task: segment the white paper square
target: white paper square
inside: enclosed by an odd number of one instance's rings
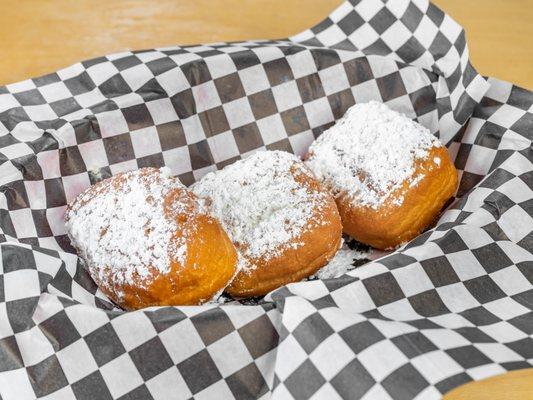
[[[66,210],[66,205],[58,207],[50,208],[46,209],[46,217],[48,221],[51,231],[54,236],[63,235],[67,233],[65,228],[64,217]]]
[[[237,146],[233,135],[231,131],[227,131],[222,133],[221,133],[207,139],[211,153],[215,162],[218,163],[239,155],[239,151]]]
[[[415,368],[419,371],[430,384],[435,384],[449,377],[463,372],[463,368],[451,357],[447,353],[439,351],[433,351],[411,359],[411,362]]]
[[[373,400],[393,400],[393,399],[389,394],[381,385],[376,384],[370,388],[364,395],[364,399]]]
[[[262,65],[254,65],[256,66],[249,67],[239,71],[238,73],[242,83],[247,96],[261,91],[266,89],[270,87],[270,83]]]
[[[76,63],[76,64],[69,66],[58,71],[57,72],[58,76],[62,79],[60,80],[66,80],[82,74],[85,70],[84,66],[80,63]]]
[[[107,158],[106,151],[102,140],[96,140],[84,143],[78,145],[78,149],[88,171],[108,166],[109,162]]]
[[[258,57],[261,62],[261,63],[265,63],[285,57],[283,53],[280,48],[271,46],[267,46],[263,47],[259,47],[253,49],[254,52]]]
[[[354,353],[341,337],[336,333],[328,337],[313,350],[309,357],[310,359],[326,380],[332,379],[344,367],[355,358]]]
[[[433,284],[420,264],[415,263],[396,270],[394,276],[399,285],[406,297],[409,297],[426,291],[434,288]]]
[[[456,313],[472,308],[477,307],[479,303],[470,293],[462,283],[458,283],[454,284],[448,285],[437,288],[437,291],[443,302],[450,311]]]
[[[13,331],[10,324],[8,323],[2,323],[4,324],[0,324],[0,339],[13,335]],[[0,320],[3,321],[8,321],[7,311],[6,308],[6,303],[1,301],[0,306]],[[0,265],[0,271],[2,271],[2,267]]]
[[[143,380],[128,353],[125,353],[100,367],[100,371],[108,389],[113,397],[113,398],[117,398],[127,393],[143,383]]]
[[[204,60],[209,69],[212,79],[216,79],[223,76],[228,75],[232,73],[238,71],[232,59],[226,54],[220,54],[214,56],[206,57]]]
[[[202,340],[198,334],[193,324],[190,320],[186,319],[174,325],[163,331],[159,335],[174,364],[177,364],[185,360],[200,351],[204,349],[205,346]],[[186,341],[181,338],[187,337]]]
[[[488,335],[492,338],[497,342],[505,343],[510,342],[516,341],[528,337],[528,335],[522,331],[505,321],[503,321],[493,324],[484,326],[480,326],[479,329]]]
[[[181,121],[187,144],[193,144],[201,141],[206,139],[206,137],[198,115],[193,115]]]
[[[431,316],[431,321],[447,329],[456,329],[472,325],[470,321],[458,314],[450,313],[446,313],[432,317]]]
[[[29,146],[25,143],[14,143],[14,144],[3,147],[2,150],[3,155],[8,157],[11,159],[18,158],[27,155],[32,155],[33,152]],[[37,135],[35,135],[35,139],[41,136],[41,132],[37,131]],[[22,140],[22,137],[20,137],[19,140]]]
[[[389,27],[382,33],[381,37],[387,45],[391,50],[396,51],[401,47],[411,38],[412,34],[399,19]]]
[[[277,351],[277,362],[278,368],[276,371],[277,376],[283,381],[307,359],[307,355],[295,338],[293,336],[289,336],[279,344]]]
[[[403,16],[408,7],[410,3],[410,0],[396,0],[392,2],[388,2],[386,5],[387,9],[390,10],[393,15],[399,19]]]
[[[4,94],[0,94],[0,112],[3,112],[12,108],[18,107],[21,105],[20,104],[11,93],[6,93]]]
[[[281,112],[302,105],[302,100],[299,93],[297,85],[295,81],[289,81],[273,87],[272,88],[272,92],[276,103],[277,109]]]
[[[32,121],[40,121],[51,120],[57,118],[57,114],[53,110],[47,103],[42,105],[26,106],[22,107]]]
[[[365,23],[348,36],[349,40],[358,48],[356,49],[362,50],[374,43],[379,37],[378,33],[367,23]]]
[[[396,336],[413,332],[417,331],[417,329],[410,325],[406,323],[400,321],[388,320],[382,320],[376,319],[371,322],[385,337],[390,338],[396,337]]]
[[[304,321],[307,317],[316,313],[316,308],[307,300],[303,298],[299,297],[293,297],[286,303],[285,310],[288,314],[285,314],[287,318],[285,322],[285,327],[291,332],[298,327],[300,323]]]
[[[509,239],[514,242],[518,242],[531,232],[531,227],[533,224],[533,219],[520,205],[515,205],[505,212],[499,219],[499,225]]]
[[[28,374],[25,368],[18,368],[20,369],[4,371],[0,375],[0,386],[2,389],[2,400],[31,400],[37,398],[34,392],[28,377]]]
[[[163,151],[163,157],[165,165],[171,169],[172,175],[177,175],[189,172],[192,170],[190,155],[186,146],[182,147],[176,148],[166,151]]]
[[[219,380],[201,391],[193,396],[195,400],[202,400],[223,399],[230,399],[235,397],[224,380]]]
[[[365,368],[377,382],[382,380],[396,369],[405,364],[408,360],[406,356],[394,345],[388,340],[383,340],[374,344],[360,352],[357,357],[359,361],[363,364]]]
[[[295,79],[312,74],[318,71],[313,57],[309,50],[304,50],[291,55],[287,56],[287,62],[288,62],[292,72]]]
[[[113,110],[111,111],[103,112],[96,114],[96,116],[99,126],[102,138],[115,136],[129,131],[128,126],[123,114],[120,110]]]
[[[330,123],[334,121],[334,117],[329,102],[326,97],[323,97],[304,104],[304,107],[310,127],[311,128],[319,127],[326,124]]]
[[[313,393],[313,395],[308,399],[311,400],[327,399],[330,400],[343,400],[338,393],[329,382],[326,381],[323,385],[319,387],[317,391]],[[368,392],[364,395],[368,396]],[[383,397],[379,398],[383,400]],[[344,4],[349,4],[348,2]]]
[[[449,254],[446,256],[450,262],[453,266],[454,270],[458,276],[461,281],[464,281],[486,275],[486,271],[477,260],[475,256],[468,249],[463,251],[457,252]]]
[[[156,100],[145,103],[156,126],[179,119],[173,106],[169,98],[164,98]]]
[[[423,334],[440,349],[444,350],[459,347],[470,345],[471,343],[461,335],[455,331],[444,329],[427,329],[422,331]]]
[[[497,363],[511,362],[516,361],[523,361],[523,357],[522,357],[505,345],[500,343],[476,343],[475,346],[493,361]]]
[[[44,360],[54,354],[54,349],[50,342],[41,330],[36,328],[18,333],[15,336],[17,344],[21,354],[24,365],[34,365]]]
[[[488,172],[493,162],[496,155],[496,150],[491,149],[474,144],[470,150],[470,154],[466,163],[464,170],[473,173],[480,175],[486,175]]]
[[[148,67],[144,64],[138,64],[122,71],[121,70],[121,75],[132,90],[132,91],[136,91],[144,85],[150,80],[154,78],[153,74]]]
[[[158,83],[162,86],[170,97],[191,87],[180,67],[176,67],[165,72],[159,75],[155,78]]]
[[[98,367],[90,350],[85,341],[82,339],[73,343],[60,351],[56,355],[69,383],[73,383],[87,376],[98,369]]]
[[[413,308],[408,299],[404,299],[398,300],[379,307],[379,312],[385,317],[399,321],[406,321],[420,318],[420,314],[417,313]]]
[[[4,279],[4,293],[6,302],[37,296],[39,296],[41,292],[39,284],[39,279],[37,270],[33,269],[20,269],[15,271],[6,273],[3,275]],[[31,268],[31,264],[26,267]]]
[[[327,96],[331,94],[339,92],[344,90],[350,88],[350,84],[347,78],[346,72],[342,64],[338,64],[322,70],[318,73],[320,77],[324,91]]]
[[[192,394],[182,377],[177,368],[170,368],[165,371],[157,375],[145,383],[151,394],[155,400],[185,400],[191,398]]]
[[[11,93],[17,93],[25,91],[28,91],[36,88],[36,86],[32,80],[28,79],[26,80],[6,85],[6,87],[9,91]]]
[[[484,304],[484,307],[490,312],[500,319],[505,320],[513,318],[520,315],[527,314],[530,310],[514,300],[509,297],[506,297]]]
[[[371,19],[384,7],[382,3],[371,0],[362,0],[355,6],[355,10],[367,21]]]
[[[289,142],[290,142],[295,155],[299,157],[303,157],[307,153],[309,148],[311,144],[314,140],[314,136],[310,130],[305,131],[289,137]]]
[[[87,108],[91,107],[108,100],[100,91],[98,88],[94,88],[94,89],[88,92],[84,93],[74,96],[75,101],[83,108]],[[77,115],[78,112],[75,112],[63,117],[68,120],[73,120],[73,115]],[[80,110],[80,112],[85,112],[87,116],[91,113],[87,110]]]
[[[197,112],[200,112],[214,108],[221,105],[222,103],[218,94],[217,88],[212,80],[193,87],[192,91],[196,104],[196,108]]]
[[[101,310],[89,305],[80,304],[66,308],[65,311],[81,336],[85,336],[109,322],[109,318]]]
[[[493,122],[500,126],[507,128],[509,128],[517,122],[520,118],[526,114],[526,111],[522,110],[518,108],[507,104],[502,104],[488,119],[488,121]]]
[[[87,68],[87,72],[90,77],[97,86],[101,85],[102,83],[106,81],[110,78],[119,73],[118,69],[116,67],[113,63],[109,62],[102,62]]]
[[[252,112],[250,105],[246,97],[242,97],[244,98],[237,99],[223,105],[224,110],[231,129],[233,129],[245,125],[254,121],[255,119]]]
[[[24,180],[24,184],[25,188],[31,208],[34,209],[42,209],[46,208],[46,195],[44,181],[41,180],[37,181]]]
[[[372,100],[377,100],[375,101],[383,102],[379,89],[375,80],[372,79],[365,82],[359,84],[352,88],[352,92],[356,103],[363,103],[368,102]]]
[[[236,330],[234,331],[217,341],[209,345],[207,349],[217,368],[223,377],[227,377],[237,371],[243,368],[247,365],[254,361]]]
[[[506,369],[499,365],[493,364],[487,364],[489,365],[484,365],[468,369],[468,374],[475,380],[479,380],[487,378],[492,376],[497,375],[508,372]]]
[[[111,323],[115,331],[120,338],[122,343],[127,351],[130,351],[158,335],[157,333],[148,317],[143,313],[127,313],[112,320]],[[137,328],[132,329],[132,325]]]
[[[427,15],[423,15],[423,16],[419,24],[414,33],[414,35],[424,48],[428,48],[430,47],[438,32],[438,28],[435,25],[429,18]]]
[[[81,173],[76,175],[64,176],[62,179],[65,195],[67,203],[71,202],[81,193],[91,185],[89,177],[87,173]]]
[[[263,141],[267,145],[287,138],[287,133],[284,126],[281,118],[279,114],[275,114],[256,121]]]
[[[64,83],[65,82],[56,82],[41,87],[38,89],[39,91],[46,101],[50,103],[55,101],[72,97],[72,93],[68,89]]]
[[[508,267],[494,272],[489,275],[492,280],[500,287],[507,296],[513,296],[513,295],[531,290],[531,284],[523,274],[519,270],[514,264]]]
[[[33,219],[32,214],[30,209],[21,209],[17,210],[8,211],[10,216],[16,233],[18,238],[25,238],[36,237],[37,233],[35,229],[35,225]]]
[[[138,158],[158,153],[162,151],[157,130],[155,126],[151,126],[146,128],[133,131],[130,135],[132,143],[134,149],[135,157]]]
[[[346,34],[342,31],[338,25],[333,24],[321,32],[316,35],[317,39],[325,46],[331,46],[336,44],[340,42],[346,38]]]
[[[338,289],[334,292],[331,295],[340,309],[344,310],[344,314],[358,314],[375,308],[375,305],[368,293],[362,282],[358,281]]]

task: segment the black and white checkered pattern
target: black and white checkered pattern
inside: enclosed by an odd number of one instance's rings
[[[323,398],[432,399],[463,383],[533,364],[533,155],[530,150],[533,133],[533,94],[504,82],[482,79],[469,64],[464,32],[452,19],[424,0],[365,0],[345,2],[320,24],[290,39],[177,47],[117,54],[84,62],[46,76],[0,88],[0,399],[52,399]],[[116,173],[145,166],[167,166],[187,184],[258,149],[280,149],[299,154],[354,103],[377,99],[421,122],[447,143],[462,177],[457,198],[434,228],[386,257],[356,269],[342,278],[293,284],[273,292],[261,304],[155,308],[128,313],[115,308],[96,287],[71,249],[63,224],[65,205],[90,184]]]

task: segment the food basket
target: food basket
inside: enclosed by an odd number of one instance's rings
[[[533,135],[532,93],[505,82],[481,77],[470,64],[464,30],[446,14],[425,0],[403,1],[355,0],[343,3],[319,24],[290,38],[153,49],[115,54],[82,62],[46,76],[0,87],[0,399],[55,399],[320,398],[433,399],[466,382],[532,365],[533,355],[533,155],[530,142]],[[119,310],[100,292],[76,256],[65,233],[63,217],[67,203],[88,186],[116,173],[148,166],[166,166],[186,184],[257,150],[277,149],[303,155],[310,143],[354,104],[376,99],[420,122],[447,145],[461,176],[457,196],[434,227],[390,254],[352,270],[339,278],[295,283],[274,291],[257,303],[153,308],[131,312]]]

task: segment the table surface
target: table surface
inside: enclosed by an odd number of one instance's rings
[[[263,38],[282,38],[298,32],[318,22],[339,4],[341,0],[79,0],[0,0],[0,84],[6,84],[48,73],[82,60],[118,51],[174,45]],[[437,4],[465,27],[473,64],[480,73],[509,81],[533,90],[533,0],[434,0]],[[533,368],[504,374],[484,381],[469,383],[454,390],[446,396],[446,400],[471,399],[533,399]]]

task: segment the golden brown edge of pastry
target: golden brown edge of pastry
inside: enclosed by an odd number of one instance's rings
[[[342,227],[340,217],[336,206],[333,197],[329,197],[322,208],[314,212],[312,219],[325,220],[324,224],[306,230],[292,241],[296,243],[305,243],[297,248],[287,248],[278,255],[268,260],[255,259],[250,261],[258,267],[249,273],[241,271],[226,290],[231,296],[239,298],[260,296],[286,284],[299,281],[313,274],[332,259],[341,245]]]
[[[404,182],[403,186],[395,191],[379,209],[354,205],[352,201],[344,196],[339,196],[336,200],[343,224],[343,232],[361,242],[378,249],[390,249],[414,238],[432,223],[438,216],[442,208],[455,192],[458,180],[457,172],[445,147],[434,147],[429,150],[428,157],[415,162],[415,170],[414,177],[423,172],[426,176],[415,186],[409,188],[409,182]],[[396,205],[392,202],[403,194],[404,198],[402,205]],[[440,165],[436,165],[434,161],[435,157],[440,158]]]
[[[104,294],[119,306],[127,310],[133,310],[153,306],[197,305],[210,300],[227,286],[236,272],[237,254],[235,247],[218,221],[214,218],[202,213],[189,212],[173,215],[178,224],[186,224],[194,230],[194,234],[187,240],[187,257],[184,266],[173,255],[169,253],[170,260],[169,271],[165,273],[160,273],[154,268],[149,266],[148,278],[144,278],[135,273],[132,284],[115,284],[111,276],[111,271],[107,268],[107,282],[101,282],[99,277],[91,273],[93,279]],[[189,211],[196,208],[197,196],[188,189],[183,187],[174,189],[167,193],[164,200],[167,217],[171,207],[167,206],[179,197],[183,200],[183,191],[186,192],[186,201],[191,203],[186,207]],[[94,196],[98,196],[104,185],[102,180],[86,190]],[[124,181],[124,172],[107,179],[115,179],[114,189]],[[84,203],[78,204],[80,196],[70,204],[69,208],[83,207]],[[159,173],[157,168],[145,168],[142,173],[147,174]],[[176,231],[173,240],[177,239],[180,232]],[[118,293],[124,293],[119,298]]]

